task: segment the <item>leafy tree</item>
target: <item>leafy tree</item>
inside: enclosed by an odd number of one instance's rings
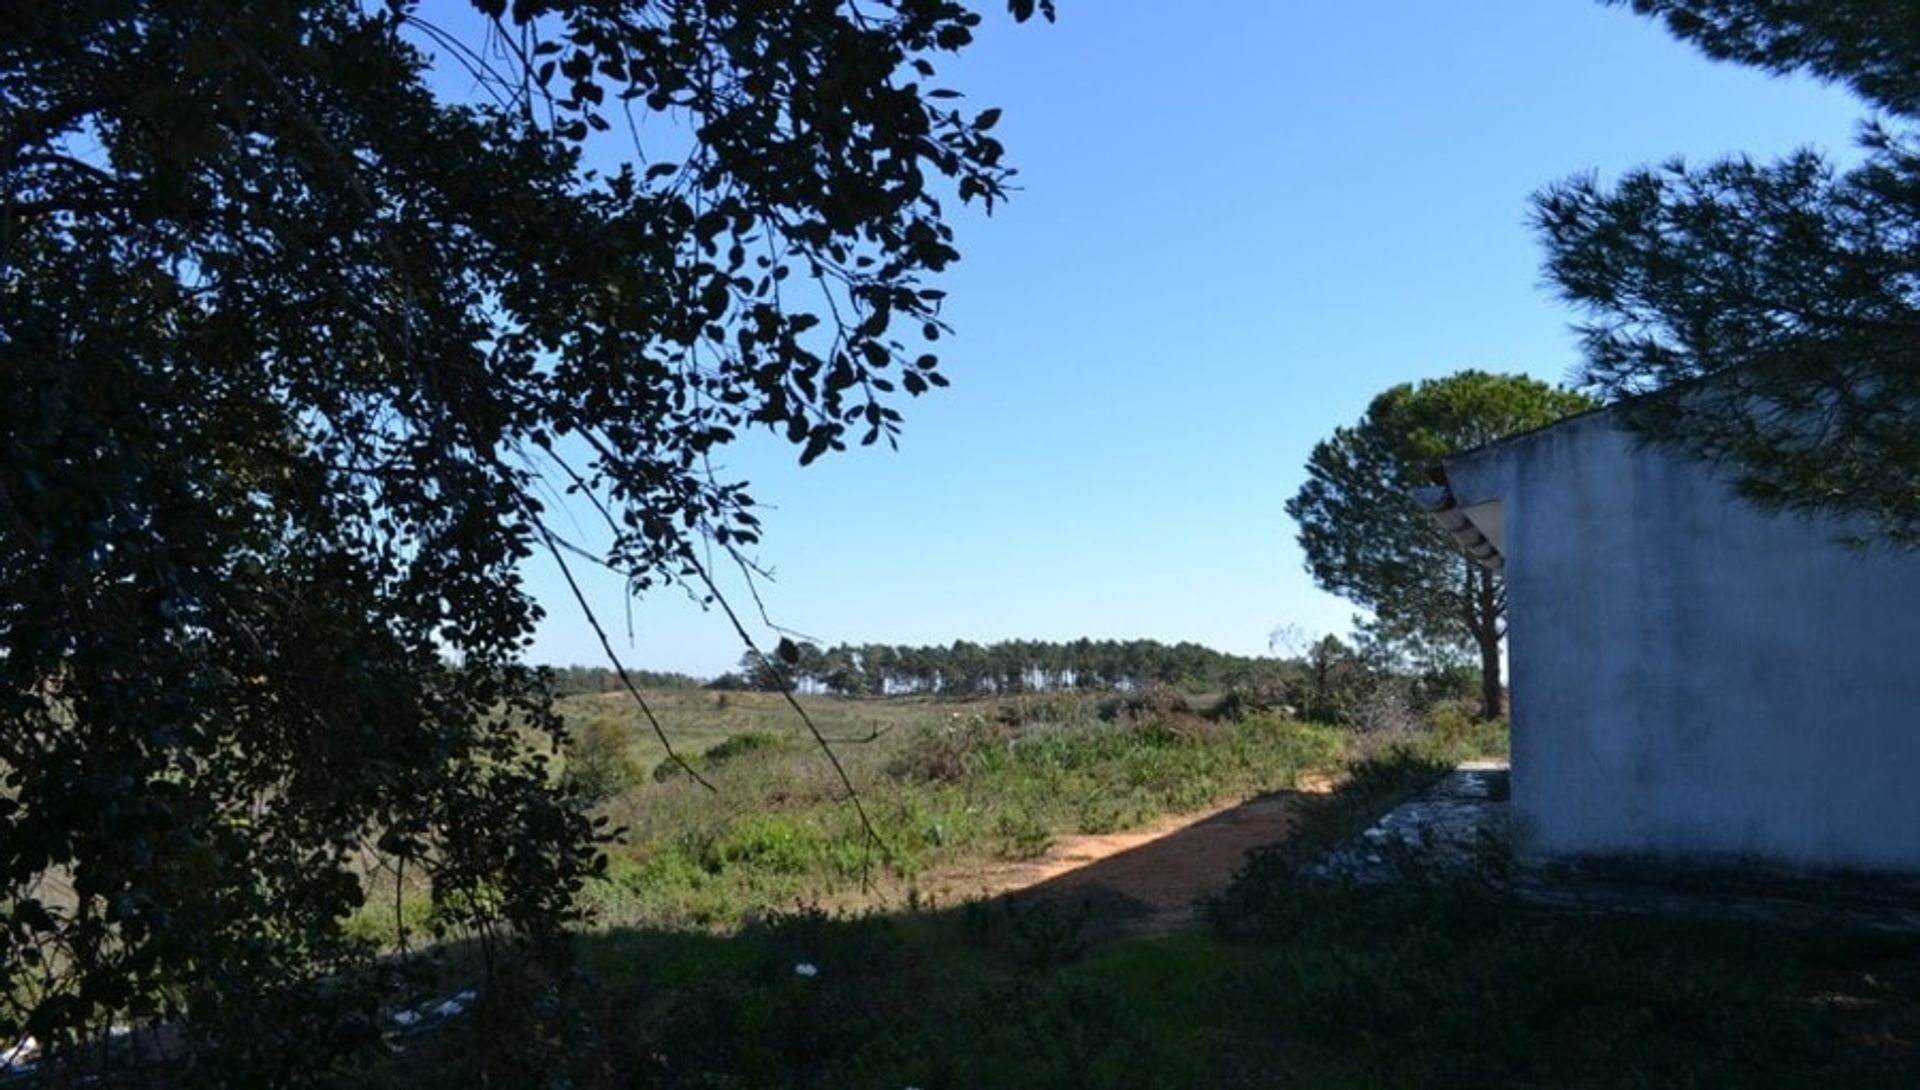
[[[812,457],[897,430],[896,399],[945,382],[920,342],[940,336],[939,293],[924,283],[957,258],[941,198],[998,200],[1007,176],[993,122],[933,85],[933,58],[966,46],[980,17],[950,0],[825,3],[479,0],[447,26],[415,0],[109,0],[87,4],[7,4],[0,26],[0,710],[0,1041],[29,1032],[57,1051],[122,1020],[171,1019],[210,1062],[188,1082],[289,1085],[377,1044],[384,990],[342,980],[371,961],[342,925],[366,901],[370,859],[429,881],[437,926],[548,941],[569,922],[597,835],[528,735],[559,733],[548,682],[520,659],[539,612],[518,575],[529,555],[610,565],[641,588],[677,579],[708,586],[700,542],[735,548],[757,529],[744,486],[710,473],[705,456],[746,428],[766,428]],[[604,523],[610,548],[567,541],[550,513],[559,489]],[[475,102],[436,97],[426,48],[457,67]]]
[[[1566,298],[1586,312],[1584,384],[1609,398],[1621,398],[1624,418],[1643,433],[1726,466],[1745,495],[1774,506],[1829,511],[1857,519],[1862,535],[1910,546],[1920,542],[1920,303],[1920,131],[1920,23],[1911,4],[1892,0],[1631,0],[1633,10],[1654,17],[1713,57],[1785,72],[1802,71],[1849,86],[1885,116],[1863,130],[1864,163],[1843,171],[1810,150],[1764,164],[1740,156],[1696,167],[1679,161],[1631,172],[1610,186],[1586,176],[1552,186],[1534,198],[1534,220],[1548,246],[1548,276]]]
[[[1306,676],[1304,680],[1302,708],[1307,718],[1327,722],[1339,722],[1348,718],[1371,685],[1373,673],[1362,656],[1330,633],[1311,646],[1305,658]]]
[[[1492,719],[1505,709],[1499,650],[1505,633],[1505,591],[1499,576],[1469,560],[1444,531],[1409,500],[1412,490],[1428,483],[1431,466],[1444,455],[1548,423],[1593,406],[1590,398],[1522,376],[1468,371],[1439,379],[1395,386],[1375,398],[1358,424],[1341,428],[1314,448],[1307,467],[1308,479],[1285,509],[1299,524],[1299,541],[1316,583],[1372,611],[1366,635],[1393,647],[1412,650],[1417,658],[1443,661],[1468,649],[1477,650],[1482,673],[1482,715]]]
[[[820,685],[828,691],[842,695],[858,695],[865,691],[866,678],[856,662],[856,653],[854,649],[842,646],[822,651],[821,672],[818,680]]]

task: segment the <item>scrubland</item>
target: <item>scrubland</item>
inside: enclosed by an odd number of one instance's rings
[[[1550,914],[1515,900],[1501,886],[1507,861],[1499,850],[1443,870],[1409,859],[1404,884],[1362,888],[1303,877],[1316,855],[1462,758],[1504,753],[1504,730],[1442,705],[1402,732],[1368,733],[1289,717],[1171,693],[1126,697],[1064,695],[970,701],[801,699],[818,730],[831,739],[872,825],[872,839],[807,729],[775,694],[675,691],[653,699],[693,772],[678,767],[640,725],[628,699],[571,698],[570,774],[595,785],[599,810],[624,831],[588,894],[594,921],[580,936],[562,1048],[497,1049],[523,1027],[492,1022],[486,1005],[406,1055],[410,1086],[471,1066],[434,1060],[490,1055],[490,1077],[583,1086],[832,1087],[1912,1086],[1920,1075],[1920,946],[1909,936],[1723,921]],[[1334,776],[1335,790],[1302,798],[1303,819],[1289,840],[1251,858],[1193,928],[1161,937],[1101,939],[1082,905],[1020,896],[932,904],[915,892],[924,877],[971,860],[1042,854],[1055,839],[1293,786],[1306,776]]]

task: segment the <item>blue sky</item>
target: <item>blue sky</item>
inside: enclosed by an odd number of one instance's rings
[[[1773,155],[1807,144],[1848,157],[1860,106],[1841,90],[1711,63],[1646,20],[1587,0],[1470,0],[1325,4],[1240,0],[1178,5],[1142,0],[1060,0],[1060,22],[1017,26],[994,6],[972,51],[943,65],[941,81],[1006,112],[999,128],[1023,191],[989,218],[973,207],[954,215],[964,261],[942,282],[957,335],[941,341],[952,388],[908,403],[901,449],[865,448],[798,469],[792,451],[755,438],[722,459],[766,505],[760,559],[777,577],[760,588],[773,621],[823,642],[948,643],[955,639],[1148,637],[1260,654],[1277,625],[1309,634],[1345,631],[1354,608],[1312,586],[1281,505],[1299,487],[1309,449],[1391,384],[1477,367],[1565,380],[1576,361],[1569,313],[1541,283],[1539,246],[1525,222],[1528,194],[1556,179],[1592,170],[1604,177],[1670,156]],[[731,667],[742,649],[725,620],[670,590],[632,604],[632,638],[618,581],[598,578],[588,589],[626,664],[710,675]],[[527,574],[549,612],[531,652],[536,662],[600,663],[599,645],[555,574],[537,564]]]

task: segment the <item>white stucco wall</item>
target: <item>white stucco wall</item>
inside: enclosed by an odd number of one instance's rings
[[[1641,449],[1604,414],[1595,414],[1454,459],[1446,467],[1460,503],[1500,502],[1508,583],[1513,721],[1513,801],[1517,846],[1528,857],[1633,855],[1877,872],[1920,873],[1920,554],[1846,548],[1834,523],[1762,512],[1731,494],[1706,467],[1656,448]]]

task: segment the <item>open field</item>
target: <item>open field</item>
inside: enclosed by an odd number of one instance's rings
[[[771,693],[672,693],[655,708],[705,785],[672,763],[654,740],[636,730],[633,705],[617,697],[574,698],[565,705],[576,736],[569,757],[601,787],[603,812],[625,833],[588,895],[603,925],[733,926],[753,914],[812,903],[848,907],[966,896],[967,889],[938,879],[955,871],[1040,858],[1060,837],[1120,832],[1163,816],[1295,787],[1302,776],[1325,776],[1346,761],[1346,733],[1270,715],[1215,723],[1180,698],[1163,694],[1155,707],[1131,706],[1121,698],[1064,694],[974,701],[801,699],[816,727],[829,739],[861,803],[853,807],[837,772],[790,709]]]
[[[861,803],[851,806],[838,773],[779,694],[675,690],[645,696],[706,787],[669,760],[627,696],[570,697],[562,706],[572,731],[568,769],[595,786],[602,812],[625,834],[609,848],[609,868],[587,891],[600,925],[730,927],[757,913],[806,905],[846,908],[960,900],[993,884],[989,878],[969,884],[964,876],[1041,858],[1063,837],[1122,833],[1171,814],[1194,813],[1337,775],[1354,755],[1360,739],[1351,731],[1274,714],[1213,714],[1215,700],[1163,690],[1132,695],[1060,693],[965,700],[798,698],[817,728],[829,740]],[[1504,747],[1504,729],[1473,726],[1455,707],[1436,715],[1438,729],[1405,740],[1438,759],[1450,760]],[[862,811],[876,836],[866,837]]]
[[[838,747],[883,844],[870,853],[833,772],[772,696],[664,693],[658,704],[710,791],[678,771],[653,775],[665,755],[633,726],[634,708],[615,697],[570,699],[578,763],[627,762],[600,806],[629,830],[589,893],[598,919],[580,941],[564,1046],[489,1047],[527,1037],[522,1023],[493,1021],[486,1004],[404,1055],[397,1083],[431,1087],[444,1059],[492,1056],[496,1082],[700,1088],[891,1087],[1906,1087],[1920,1079],[1920,939],[1843,930],[1676,920],[1558,916],[1505,898],[1487,879],[1506,862],[1496,853],[1456,871],[1419,873],[1408,887],[1360,889],[1301,880],[1298,868],[1468,755],[1504,749],[1504,732],[1439,713],[1428,730],[1383,739],[1266,713],[1211,721],[1195,707],[1076,696],[958,702],[803,699],[823,733],[871,739]],[[1194,823],[1165,816],[1247,799],[1209,821],[1284,806],[1283,842],[1246,860],[1182,926],[1130,931],[1101,883],[1122,871],[1172,873],[1192,857]],[[1077,885],[1048,869],[1065,846],[1159,821],[1167,836],[1130,838]],[[1009,894],[1004,877],[1031,865],[1041,885]],[[621,745],[595,753],[591,723]]]
[[[771,696],[676,692],[657,702],[709,789],[672,770],[619,698],[571,698],[575,775],[597,765],[604,813],[628,828],[588,895],[597,917],[578,938],[574,969],[559,977],[506,975],[459,1016],[358,1077],[366,1088],[500,1086],[759,1088],[1583,1087],[1909,1087],[1920,1083],[1920,938],[1820,927],[1554,914],[1507,898],[1493,881],[1508,863],[1497,851],[1452,870],[1414,867],[1404,887],[1360,888],[1301,879],[1301,867],[1466,756],[1504,750],[1504,730],[1434,713],[1426,730],[1382,738],[1266,713],[1208,719],[1205,705],[1080,696],[958,702],[803,699],[823,733],[849,739],[838,748],[881,840],[871,851],[829,765]],[[1142,907],[1101,896],[1144,872],[1192,882],[1199,830],[1273,812],[1280,841],[1203,885],[1211,897],[1171,927],[1121,927]],[[1118,850],[1066,875],[1051,865],[1088,837]],[[447,989],[465,986],[477,970],[452,961]],[[1175,817],[1211,803],[1226,807],[1205,820]],[[1003,880],[1033,867],[1034,888]]]
[[[620,923],[583,936],[573,1038],[559,1057],[530,1050],[502,1060],[501,1080],[538,1073],[577,1086],[1034,1088],[1325,1087],[1908,1087],[1920,1073],[1920,939],[1823,928],[1552,915],[1505,898],[1486,881],[1504,862],[1495,855],[1458,870],[1418,873],[1407,887],[1362,889],[1301,881],[1297,866],[1430,779],[1440,766],[1420,752],[1434,740],[1375,747],[1328,793],[1304,796],[1290,841],[1251,860],[1193,926],[1167,935],[1104,939],[1095,925],[1099,907],[1033,895],[858,914],[806,910],[756,913],[741,929]],[[518,1030],[477,1015],[410,1059],[407,1085],[429,1086],[433,1055],[463,1054]]]

